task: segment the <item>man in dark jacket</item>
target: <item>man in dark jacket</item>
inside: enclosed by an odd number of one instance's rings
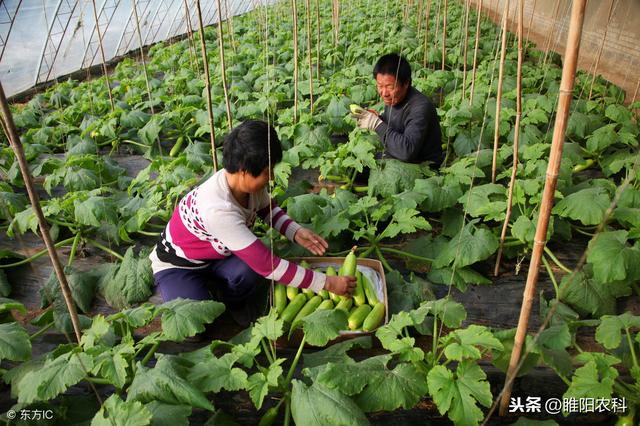
[[[370,110],[362,110],[353,115],[356,119],[359,127],[375,131],[379,136],[385,149],[385,155],[403,161],[412,163],[431,162],[431,167],[438,167],[442,161],[441,134],[439,122],[435,107],[429,99],[411,85],[411,68],[406,59],[393,53],[382,56],[374,66],[373,73],[377,86],[377,90],[385,105],[384,111],[381,116]]]

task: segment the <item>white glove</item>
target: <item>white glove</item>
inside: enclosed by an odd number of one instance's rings
[[[352,113],[353,118],[357,120],[358,127],[375,131],[378,126],[382,123],[382,121],[377,114],[368,110],[364,109],[356,113]]]

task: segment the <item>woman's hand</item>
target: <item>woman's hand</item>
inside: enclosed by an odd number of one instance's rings
[[[352,276],[327,276],[326,281],[324,288],[330,292],[340,295],[350,296],[354,292],[356,285],[356,278]]]
[[[301,228],[294,234],[294,241],[301,246],[308,250],[315,255],[322,256],[325,252],[328,247],[328,243],[320,236],[314,232],[306,228]]]

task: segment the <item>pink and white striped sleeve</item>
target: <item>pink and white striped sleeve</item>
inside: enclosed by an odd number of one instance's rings
[[[279,232],[287,237],[290,241],[294,242],[295,233],[302,227],[286,214],[285,210],[278,206],[275,200],[271,199],[270,204],[256,212],[265,222],[270,225]]]

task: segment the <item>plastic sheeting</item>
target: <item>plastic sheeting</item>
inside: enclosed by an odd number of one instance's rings
[[[102,62],[92,0],[0,0],[0,80],[8,97],[19,93],[35,85]],[[96,10],[103,40],[104,54],[107,61],[140,47],[133,5],[134,0],[95,0]],[[138,18],[143,45],[149,45],[187,32],[185,0],[136,0]],[[257,5],[274,2],[262,0],[220,0],[223,21],[227,15],[225,8],[228,4],[229,16],[246,13]],[[216,0],[200,0],[204,26],[218,22]],[[198,28],[195,0],[186,0],[188,6],[192,28]]]

